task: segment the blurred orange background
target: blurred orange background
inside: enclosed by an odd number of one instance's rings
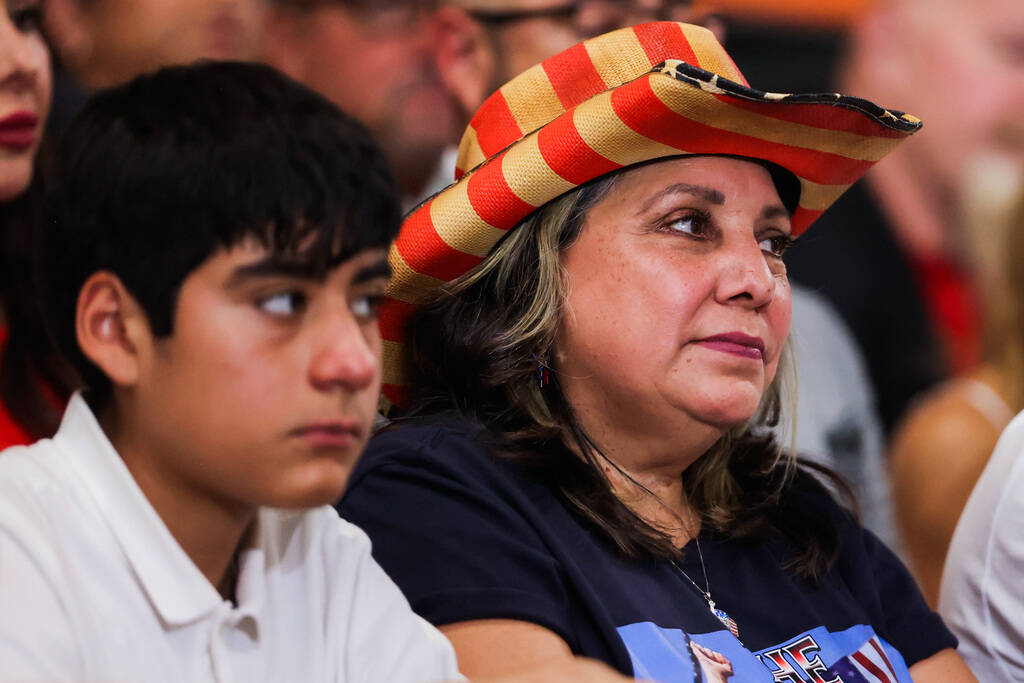
[[[855,21],[877,0],[694,0],[693,5],[698,12],[714,11],[722,14],[750,19],[828,27],[847,26]]]

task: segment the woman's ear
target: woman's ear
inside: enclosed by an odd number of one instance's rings
[[[75,320],[77,340],[82,353],[103,372],[115,386],[132,386],[137,382],[145,355],[152,346],[153,338],[146,315],[115,274],[106,271],[100,271],[93,274],[81,288],[77,303]]]
[[[444,86],[462,109],[467,120],[491,93],[496,71],[496,58],[492,44],[484,28],[462,9],[445,4],[435,12],[431,20],[435,60]]]

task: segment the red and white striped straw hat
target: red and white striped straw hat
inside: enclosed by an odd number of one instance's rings
[[[710,31],[693,25],[659,22],[618,30],[583,42],[526,70],[491,95],[476,112],[463,136],[459,150],[455,182],[416,208],[406,219],[388,257],[394,274],[379,316],[384,345],[384,399],[393,405],[402,403],[404,324],[412,310],[446,283],[476,267],[505,233],[542,205],[603,174],[658,158],[691,154],[724,154],[767,160],[791,172],[800,183],[799,203],[792,217],[793,235],[799,235],[856,180],[922,124],[916,117],[883,109],[865,100],[837,94],[778,94],[753,90]]]

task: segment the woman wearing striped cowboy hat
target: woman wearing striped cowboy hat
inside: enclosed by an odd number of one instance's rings
[[[710,32],[684,24],[654,23],[601,35],[538,64],[504,85],[481,106],[462,137],[456,181],[411,213],[389,255],[394,279],[379,315],[385,354],[384,397],[401,419],[372,440],[339,509],[371,534],[377,558],[423,616],[442,627],[454,644],[468,676],[510,671],[536,660],[578,654],[598,658],[635,677],[672,681],[973,681],[942,621],[928,609],[903,566],[821,483],[828,476],[800,462],[773,439],[771,426],[787,413],[787,342],[791,302],[783,252],[845,189],[921,124],[914,117],[841,95],[785,95],[753,91]]]

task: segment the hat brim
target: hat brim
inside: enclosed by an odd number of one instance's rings
[[[507,146],[415,209],[405,221],[389,255],[393,276],[379,320],[384,343],[384,396],[392,403],[401,402],[403,381],[401,361],[404,322],[414,307],[445,284],[478,265],[505,233],[542,205],[599,176],[647,161],[674,156],[720,154],[767,161],[792,173],[799,183],[799,201],[791,219],[794,237],[800,234],[873,165],[922,124],[915,117],[884,109],[862,99],[835,94],[796,95],[761,92],[678,60],[667,60],[641,76],[592,96]]]

